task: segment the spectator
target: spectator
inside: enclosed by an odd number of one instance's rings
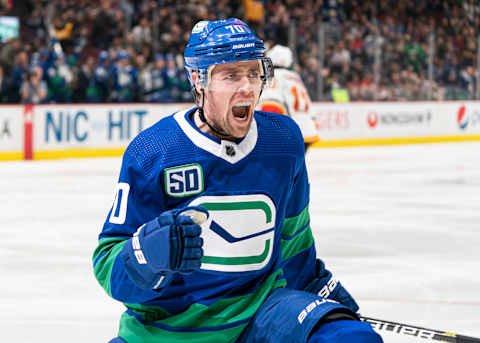
[[[130,57],[126,51],[122,50],[117,53],[116,62],[112,70],[112,87],[111,100],[115,102],[133,102],[137,100],[138,83],[137,78],[137,70],[130,62]]]
[[[41,67],[35,65],[28,74],[28,76],[22,84],[20,91],[21,97],[21,102],[27,104],[37,104],[41,103],[45,101],[47,97],[47,88],[46,81],[42,80],[43,72]]]
[[[346,86],[349,91],[350,100],[355,101],[361,100],[361,96],[360,89],[361,85],[360,84],[360,78],[358,73],[352,73],[350,74],[349,75],[349,79],[346,85]]]
[[[340,41],[335,47],[334,51],[331,57],[330,62],[331,68],[340,71],[344,73],[348,73],[351,60],[351,55],[349,51],[345,48],[345,44],[344,41]]]
[[[24,51],[22,47],[22,43],[20,39],[14,38],[9,39],[4,45],[0,46],[0,64],[6,68],[6,69],[10,70],[17,61],[18,55],[21,51]],[[25,56],[25,60],[29,61],[28,60],[28,56]]]
[[[73,24],[73,13],[70,9],[67,12],[63,13],[55,18],[53,30],[54,32],[54,37],[59,41],[62,46],[63,50],[68,50],[72,46],[73,32],[74,25]]]
[[[151,26],[147,17],[145,16],[140,19],[140,20],[139,24],[133,28],[132,35],[133,33],[134,42],[137,49],[138,50],[140,50],[140,47],[145,43],[150,45],[152,42],[152,37]]]
[[[95,18],[93,22],[91,34],[91,40],[94,46],[99,49],[106,50],[108,49],[114,37],[112,30],[116,25],[113,15],[110,9],[110,3],[107,1],[101,1],[101,8],[96,14]]]
[[[179,88],[180,80],[178,76],[180,72],[176,65],[175,59],[173,54],[170,53],[166,55],[166,64],[163,70],[164,79],[166,83],[165,86],[167,88],[169,96],[168,97],[168,102],[175,102],[179,100],[180,96],[180,90]]]
[[[377,95],[376,100],[379,101],[388,101],[392,100],[391,92],[387,85],[386,84],[385,80],[381,80],[378,87],[377,91]]]
[[[16,55],[15,63],[12,70],[11,77],[11,81],[12,93],[15,94],[12,100],[13,102],[17,102],[21,99],[20,94],[20,89],[25,79],[27,79],[27,75],[29,68],[29,62],[27,53],[25,51],[21,51]]]
[[[49,100],[53,102],[58,103],[70,102],[71,98],[72,89],[73,73],[70,66],[66,62],[65,56],[63,53],[54,54],[54,63],[48,68],[46,77],[48,86],[48,94]]]
[[[476,95],[476,85],[477,81],[476,72],[473,66],[471,65],[467,65],[461,70],[460,75],[460,87],[464,90],[468,92],[469,99]]]
[[[161,54],[157,54],[155,57],[154,67],[145,74],[145,80],[143,92],[144,99],[148,102],[166,102],[169,100],[169,96],[163,71],[165,66],[165,56]]]
[[[45,22],[46,15],[45,6],[41,3],[37,3],[31,15],[25,19],[25,29],[28,30],[28,36],[33,38],[33,40],[37,40],[43,42],[47,39],[47,30]]]
[[[339,82],[355,86],[351,79],[365,80],[367,73],[373,73],[375,60],[382,62],[378,79],[385,84],[377,84],[375,90],[392,87],[391,81],[395,77],[395,87],[407,87],[390,92],[393,98],[423,99],[425,92],[415,92],[426,77],[430,33],[434,32],[434,78],[427,83],[435,84],[438,90],[435,96],[441,96],[443,89],[457,89],[453,98],[474,96],[476,79],[468,67],[477,64],[477,29],[480,25],[480,6],[476,0],[397,1],[381,0],[348,1],[342,0],[264,0],[263,5],[264,19],[251,24],[263,39],[283,45],[296,44],[295,54],[298,58],[297,69],[303,77],[313,98],[317,99],[317,75],[318,59],[323,53],[324,63],[329,70],[325,72],[324,91],[328,92],[327,81],[332,79],[333,70],[338,73]],[[66,56],[83,61],[90,55],[95,56],[102,50],[108,51],[114,56],[123,49],[131,56],[143,55],[147,64],[153,62],[156,53],[181,55],[193,22],[204,19],[216,20],[220,17],[241,16],[245,11],[244,3],[231,0],[212,1],[202,0],[187,2],[167,0],[102,0],[97,3],[86,0],[69,0],[35,1],[31,0],[3,10],[4,14],[20,17],[20,39],[13,39],[1,46],[0,57],[4,75],[12,89],[11,101],[20,102],[19,88],[30,64],[41,64],[48,82],[48,69],[53,66],[52,46],[47,48],[50,38],[58,39]],[[175,100],[165,99],[160,101],[192,101],[182,72],[177,61]],[[105,101],[108,93],[99,91],[97,73],[93,73],[87,97],[94,101]],[[54,38],[46,27],[47,9],[53,9]],[[319,51],[318,23],[324,28],[325,51]],[[414,75],[390,70],[394,63],[404,70],[412,66]],[[458,74],[456,79],[449,78],[452,69]],[[73,63],[68,59],[67,63],[72,69]],[[357,89],[351,89],[350,94],[356,94]]]
[[[418,99],[433,100],[441,100],[443,96],[440,92],[438,86],[435,81],[431,81],[426,79],[425,77],[425,73],[422,71],[420,71],[419,76]]]
[[[137,96],[138,100],[142,102],[145,101],[146,85],[148,81],[151,67],[146,64],[146,62],[145,58],[142,54],[138,54],[135,58],[135,66],[137,70],[138,76],[137,80],[138,84],[137,86],[138,92]]]
[[[0,102],[3,103],[8,102],[10,97],[10,92],[8,82],[6,78],[5,79],[4,70],[3,68],[0,64]]]
[[[105,102],[109,100],[111,84],[111,76],[110,57],[108,51],[101,51],[99,55],[97,64],[94,69],[92,78],[90,80],[86,95],[88,102]]]
[[[318,100],[318,94],[317,90],[318,80],[317,76],[319,67],[317,59],[313,57],[307,57],[306,68],[301,70],[301,77],[307,89],[310,90],[310,93],[312,100]]]
[[[92,56],[87,56],[85,63],[81,64],[74,74],[74,77],[72,87],[72,96],[71,98],[72,102],[87,102],[87,93],[89,86],[91,80],[92,80],[95,68],[95,58]]]
[[[375,85],[372,72],[366,71],[368,72],[365,72],[364,76],[360,83],[360,96],[362,100],[372,101],[375,97]]]
[[[408,63],[413,66],[417,73],[422,69],[424,69],[426,56],[426,52],[425,52],[420,44],[412,39],[412,37],[408,37],[406,44],[404,46],[404,53],[407,58]]]

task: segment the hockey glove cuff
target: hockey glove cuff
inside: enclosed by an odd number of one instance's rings
[[[326,299],[330,299],[338,302],[346,306],[356,313],[359,309],[359,306],[350,294],[342,285],[332,274],[330,271],[326,270],[323,262],[317,259],[316,268],[316,277],[306,286],[305,291],[317,294],[322,297]]]

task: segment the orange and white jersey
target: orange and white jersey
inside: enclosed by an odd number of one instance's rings
[[[290,70],[282,68],[275,68],[275,77],[272,86],[264,89],[257,108],[261,111],[279,113],[290,116],[297,124],[300,127],[305,143],[314,143],[320,140],[317,131],[311,112],[311,100],[305,87],[303,82],[298,74]]]

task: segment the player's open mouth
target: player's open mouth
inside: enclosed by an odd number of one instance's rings
[[[248,101],[244,101],[236,104],[232,107],[232,112],[234,117],[238,120],[247,120],[249,116],[250,111],[252,104],[252,102]]]

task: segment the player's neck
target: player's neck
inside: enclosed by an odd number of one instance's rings
[[[205,122],[204,122],[200,119],[200,115],[198,109],[194,112],[193,117],[194,123],[199,130],[210,135],[215,136],[212,131]]]
[[[200,131],[201,131],[221,140],[228,140],[235,141],[235,138],[224,135],[222,135],[212,130],[210,126],[208,124],[201,120],[199,112],[199,110],[196,110],[193,115],[194,123]]]

